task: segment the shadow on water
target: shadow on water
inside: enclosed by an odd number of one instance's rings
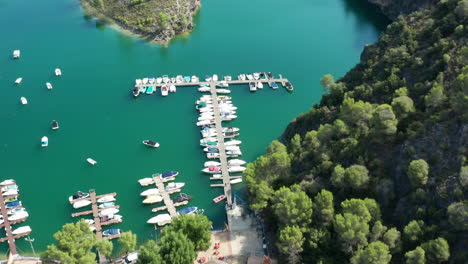
[[[358,19],[358,26],[367,25],[372,25],[376,30],[380,32],[385,30],[386,26],[392,22],[392,21],[383,14],[378,7],[372,4],[365,1],[359,0],[342,0],[344,4],[344,8],[346,12],[346,14],[350,14],[355,15]]]
[[[97,18],[95,25],[98,30],[103,31],[106,29],[106,24],[105,22],[98,19]]]

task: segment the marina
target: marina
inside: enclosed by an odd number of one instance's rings
[[[25,236],[28,236],[31,232],[31,228],[28,226],[24,226],[13,230],[14,225],[25,221],[29,215],[22,205],[21,201],[18,201],[18,187],[14,180],[5,180],[0,183],[0,188],[2,192],[0,195],[0,207],[1,219],[0,229],[4,228],[5,233],[5,237],[0,238],[0,242],[8,242],[10,257],[13,258],[18,255],[17,247],[15,241],[15,240]],[[8,195],[4,195],[11,190],[16,190],[16,192],[11,192],[15,194]]]

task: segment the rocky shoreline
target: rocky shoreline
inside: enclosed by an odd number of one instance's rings
[[[81,0],[81,4],[87,15],[93,16],[106,23],[117,26],[119,28],[148,40],[157,42],[161,44],[167,44],[177,35],[183,34],[191,31],[194,27],[193,18],[201,6],[200,0],[146,0],[107,1],[105,0]]]

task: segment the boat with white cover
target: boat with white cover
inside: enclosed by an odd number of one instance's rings
[[[220,94],[229,94],[232,92],[230,90],[226,89],[217,89],[216,92]]]
[[[159,195],[157,194],[159,194],[159,190],[156,188],[150,188],[152,189],[148,189],[140,193],[141,196]]]
[[[102,197],[98,199],[97,198],[97,202],[100,203],[111,202],[116,200],[114,196],[112,195],[107,195]]]
[[[28,102],[26,98],[25,97],[21,97],[20,100],[23,105],[29,104],[28,103]]]
[[[7,212],[8,215],[12,215],[16,214],[20,212],[26,212],[26,209],[23,207],[18,207],[13,209],[12,209],[8,211]]]
[[[257,88],[259,89],[263,89],[263,83],[261,82],[257,82]]]
[[[207,167],[214,167],[221,166],[221,163],[220,162],[212,161],[208,161],[204,163],[204,166]]]
[[[47,81],[46,86],[48,90],[52,90],[53,88],[50,82],[48,82]]]
[[[12,179],[8,179],[6,180],[5,180],[1,182],[0,181],[0,185],[8,185],[13,184],[16,182]]]
[[[16,195],[18,194],[18,190],[12,189],[14,190],[9,190],[7,191],[2,193],[2,196],[7,196]]]
[[[209,87],[199,87],[198,90],[200,92],[208,92],[212,89]]]
[[[209,159],[213,159],[220,158],[220,154],[218,153],[207,153],[207,158]]]
[[[23,78],[21,76],[19,79],[18,77],[15,81],[15,84],[20,84],[21,83]]]
[[[169,90],[167,86],[168,85],[162,85],[161,90],[161,95],[163,96],[167,96],[168,94],[168,90]]]
[[[14,50],[13,53],[13,58],[15,59],[19,59],[20,57],[20,50]]]
[[[91,158],[87,158],[86,161],[92,165],[96,165],[97,164],[97,160],[96,162],[95,160]]]
[[[241,172],[245,170],[246,168],[242,166],[231,166],[233,167],[229,167],[228,170],[228,171],[233,173],[236,172]]]
[[[240,74],[238,77],[239,80],[245,81],[246,79],[246,75],[244,74]]]
[[[176,86],[174,85],[170,85],[169,88],[169,92],[174,93],[176,92]]]
[[[26,218],[30,215],[25,211],[21,212],[19,212],[12,215],[8,217],[8,220],[11,221],[16,221],[20,219]]]
[[[147,222],[149,224],[157,224],[165,222],[171,221],[171,216],[168,214],[162,214],[158,215],[149,219]]]
[[[106,209],[105,209],[101,211],[100,211],[99,215],[100,217],[114,215],[118,213],[119,211],[118,209],[114,208],[108,208]]]
[[[238,179],[234,179],[230,180],[230,183],[233,184],[241,183],[242,181],[242,179],[240,178],[236,178]]]
[[[151,204],[161,202],[163,199],[163,197],[159,195],[149,195],[151,196],[147,196],[147,198],[143,200],[143,204]]]
[[[81,208],[87,206],[91,204],[91,201],[89,200],[80,200],[82,201],[78,201],[73,204],[73,207],[76,209]]]
[[[154,179],[152,178],[145,178],[138,180],[138,181],[141,186],[147,186],[153,184],[154,184]]]
[[[30,226],[24,226],[17,228],[12,231],[13,236],[14,235],[17,235],[25,233],[31,232],[32,230]]]
[[[225,141],[224,144],[226,146],[239,145],[243,142],[239,140],[231,140],[229,141]]]
[[[246,164],[246,161],[245,161],[238,159],[231,159],[233,160],[228,160],[228,166],[241,166]]]
[[[172,182],[168,183],[165,187],[165,190],[168,191],[179,189],[183,188],[185,185],[185,183],[181,182]]]
[[[57,68],[55,70],[55,75],[57,76],[61,76],[62,74],[61,69]]]
[[[48,145],[48,138],[45,136],[41,138],[41,146],[43,147],[47,147]]]
[[[256,81],[257,80],[260,78],[260,74],[258,73],[253,73],[253,77]]]

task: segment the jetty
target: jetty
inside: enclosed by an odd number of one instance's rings
[[[92,214],[94,222],[95,223],[89,226],[94,226],[96,233],[97,239],[106,239],[110,240],[112,239],[119,238],[122,234],[118,234],[107,236],[102,236],[102,226],[119,223],[123,221],[120,219],[115,219],[103,222],[99,214],[101,211],[112,208],[118,209],[120,207],[117,205],[103,208],[99,208],[97,200],[100,198],[107,196],[116,196],[118,193],[112,193],[100,195],[96,195],[95,189],[94,191],[93,189],[89,191],[90,196],[86,198],[77,199],[71,201],[71,205],[79,201],[87,200],[91,200],[91,210],[76,213],[72,213],[70,216],[75,217]]]
[[[3,219],[4,223],[0,225],[0,229],[3,228],[5,229],[5,237],[0,238],[0,242],[8,242],[10,254],[9,253],[9,258],[18,256],[17,248],[15,242],[15,240],[28,235],[32,232],[30,231],[15,235],[13,234],[12,225],[25,221],[27,218],[27,216],[17,220],[11,221],[8,218],[8,211],[17,208],[23,208],[22,205],[6,208],[7,200],[11,198],[18,197],[19,193],[16,194],[7,196],[4,197],[1,193],[0,196],[0,212]],[[0,185],[2,189],[9,186],[16,185],[16,182],[13,181],[12,183]]]

